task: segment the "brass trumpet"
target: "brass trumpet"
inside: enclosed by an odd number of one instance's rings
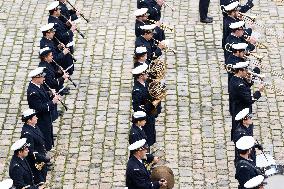
[[[248,50],[247,55],[247,56],[251,56],[255,58],[260,61],[265,57],[263,56],[261,56],[255,53],[249,52]]]
[[[239,12],[239,18],[240,18],[245,21],[253,22],[253,24],[256,20],[256,16],[248,15],[241,12]]]
[[[163,23],[161,23],[160,28],[163,30],[170,30],[172,33],[174,30],[174,28]],[[149,22],[153,24],[156,24],[157,21],[148,19]]]

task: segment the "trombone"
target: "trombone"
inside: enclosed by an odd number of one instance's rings
[[[270,28],[266,27],[263,25],[256,22],[256,18],[258,17],[250,15],[239,12],[239,18],[247,22],[250,22],[268,31],[272,34],[273,34],[277,37],[279,38],[283,38],[284,37],[279,35]]]
[[[160,28],[163,30],[170,30],[172,33],[174,30],[174,28],[170,26],[163,23],[161,23]],[[149,22],[153,24],[156,24],[156,22],[157,21],[153,20],[148,19]]]

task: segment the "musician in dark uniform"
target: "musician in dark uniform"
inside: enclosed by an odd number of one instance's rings
[[[153,100],[149,93],[148,88],[148,83],[146,82],[148,77],[146,70],[148,69],[148,65],[144,63],[144,64],[134,68],[132,72],[134,77],[134,84],[132,92],[132,107],[134,112],[140,111],[144,111],[147,115],[146,125],[143,128],[147,137],[147,143],[150,147],[151,146],[156,142],[156,136],[155,121],[156,111],[155,111],[157,106],[160,102],[162,100]]]
[[[54,37],[56,31],[54,28],[54,23],[50,23],[41,27],[40,30],[42,31],[43,35],[42,39],[40,41],[40,48],[42,49],[46,47],[48,47],[51,49],[53,56],[54,61],[55,61],[62,66],[65,67],[69,66],[69,63],[68,65],[64,65],[66,64],[66,60],[69,58],[64,56],[71,56],[67,53],[70,53],[70,51],[67,47],[66,49],[64,44],[58,44],[60,43],[54,41],[55,38]]]
[[[264,189],[264,176],[262,175],[258,175],[254,177],[247,181],[244,185],[245,188],[248,189]]]
[[[66,23],[67,22],[66,17],[67,18],[71,20],[72,21],[77,20],[79,15],[80,15],[80,12],[79,11],[71,10],[68,9],[66,3],[67,3],[66,0],[57,0],[59,1],[60,11],[61,9],[61,14],[65,16],[66,18],[65,18],[62,16],[59,17],[59,18],[62,22]]]
[[[147,146],[145,138],[141,140],[137,141],[130,145],[128,148],[131,151],[133,151],[133,155],[129,158],[127,165],[126,172],[126,186],[130,189],[159,189],[161,185],[162,186],[167,186],[167,181],[164,179],[160,179],[162,180],[152,182],[150,178],[150,174],[148,170],[146,168],[142,160],[145,159],[148,146]]]
[[[29,77],[33,79],[31,81],[29,84],[27,91],[27,99],[29,107],[29,108],[34,109],[37,113],[38,120],[37,125],[43,134],[45,139],[45,146],[47,151],[51,151],[53,144],[54,146],[53,133],[53,128],[52,124],[53,118],[52,116],[57,104],[60,99],[60,95],[55,95],[52,99],[51,97],[46,91],[43,86],[45,78],[44,79],[45,73],[43,72],[44,68],[43,67],[39,67],[29,72]]]
[[[210,0],[199,0],[199,9],[200,21],[203,23],[211,23],[213,22],[213,18],[208,16],[208,10],[210,2]]]
[[[249,46],[245,49],[250,52],[254,50],[255,49],[256,39],[253,37],[249,36],[244,28],[245,21],[239,21],[237,22],[231,23],[230,26],[229,26],[232,31],[232,33],[228,36],[226,40],[224,50],[225,48],[224,54],[225,58],[225,62],[227,62],[227,60],[231,53],[229,49],[229,52],[227,46],[229,45],[240,43],[247,43],[248,45]]]
[[[149,64],[149,62],[147,60],[147,48],[145,47],[136,47],[135,52],[133,57],[134,67],[135,68],[140,65],[143,65],[145,62],[148,66]]]
[[[63,95],[71,94],[69,92],[69,90],[64,91],[64,87],[63,84],[68,81],[68,77],[69,77],[68,73],[64,72],[61,71],[53,62],[53,55],[52,50],[48,47],[46,47],[40,50],[40,56],[41,62],[39,63],[39,67],[45,67],[45,83],[51,88],[56,90],[56,92],[62,91],[58,94]],[[48,88],[47,91],[49,90]]]
[[[150,20],[159,21],[161,18],[161,9],[164,4],[164,0],[137,0],[137,8],[139,9],[144,8],[148,8],[149,18]]]
[[[31,145],[28,147],[29,151],[28,155],[26,158],[27,162],[28,162],[34,176],[34,182],[35,184],[44,183],[46,182],[47,170],[46,163],[50,163],[50,159],[47,155],[47,152],[45,148],[45,142],[44,137],[42,133],[38,127],[36,126],[38,118],[37,119],[36,113],[33,109],[29,109],[25,111],[24,111],[22,115],[22,120],[24,123],[21,133],[21,138],[26,138],[28,143]],[[42,163],[43,161],[44,165],[40,168],[38,170],[35,166],[36,163]]]
[[[252,104],[261,97],[261,93],[264,89],[264,88],[263,84],[259,85],[259,90],[255,91],[252,96],[250,87],[252,86],[252,83],[249,83],[246,79],[246,78],[248,74],[248,68],[249,62],[240,62],[233,66],[233,67],[235,74],[231,79],[228,88],[229,86],[229,93],[231,106],[230,113],[232,116],[232,123],[231,138],[233,139],[232,135],[233,135],[236,126],[235,117],[240,111],[246,108],[250,108],[250,114],[252,111]]]
[[[236,171],[235,178],[238,180],[239,184],[238,189],[245,189],[244,185],[247,181],[256,176],[261,174],[260,170],[257,168],[255,166],[254,162],[250,159],[250,155],[252,147],[255,145],[255,141],[253,137],[251,136],[243,136],[236,142],[236,146],[239,151],[239,158],[236,164]]]
[[[233,135],[233,141],[236,145],[236,143],[241,137],[246,136],[252,136],[253,138],[253,132],[254,124],[253,126],[252,116],[249,112],[249,108],[245,108],[237,114],[235,118],[236,122],[238,122],[234,132]],[[252,148],[250,155],[250,159],[252,159],[255,165],[256,161],[256,153],[255,148],[258,148],[259,150],[263,150],[263,146],[257,143]],[[238,153],[236,148],[235,150],[235,162],[236,164],[238,157]]]
[[[12,157],[9,168],[9,175],[10,177],[13,181],[13,186],[17,189],[29,188],[30,189],[42,189],[44,188],[43,184],[42,186],[36,186],[33,179],[33,174],[30,167],[28,162],[27,162],[26,158],[28,155],[29,151],[28,146],[30,145],[26,143],[27,139],[25,138],[21,138],[23,139],[18,140],[12,145],[11,150],[15,151],[14,152],[14,154]]]
[[[225,63],[226,67],[230,68],[228,69],[232,68],[232,66],[239,62],[244,62],[246,61],[245,54],[247,53],[245,53],[248,46],[248,44],[246,43],[235,43],[231,45],[228,45],[227,50],[231,51],[231,54],[229,51],[228,55],[229,55]],[[228,72],[228,85],[229,83],[231,78],[234,74],[233,70]]]
[[[73,41],[74,31],[77,29],[75,24],[71,24],[73,25],[69,29],[67,25],[58,18],[61,14],[58,1],[53,1],[47,8],[50,14],[48,19],[48,23],[53,23],[56,30],[55,36],[59,41],[56,40],[55,39],[55,44],[59,46],[59,42],[64,44],[64,49],[65,47],[69,49],[70,53],[74,53],[74,49],[73,47],[74,43]],[[69,76],[70,75],[72,75],[74,71],[74,66],[72,57],[68,54],[65,55],[63,60],[58,62],[65,70],[68,69]]]
[[[147,12],[148,9],[146,8],[140,8],[142,9],[137,9],[134,13],[135,17],[136,15],[135,29],[135,33],[136,37],[143,35],[143,31],[140,27],[149,24],[155,24],[156,26],[154,30],[155,30],[153,38],[159,41],[161,41],[165,40],[165,34],[164,30],[160,28],[161,23],[158,21],[153,21],[153,22],[149,20],[148,19],[149,14]]]
[[[244,5],[240,5],[239,3],[239,6],[240,12],[245,13],[249,10],[254,6],[253,1],[254,0],[248,0],[246,4]],[[220,2],[221,10],[223,11],[224,6],[226,6],[232,3],[232,2],[236,2],[240,3],[239,2],[238,0],[220,0]]]
[[[145,46],[147,49],[147,60],[150,62],[155,59],[162,55],[162,51],[165,47],[165,45],[163,42],[159,42],[156,46],[156,44],[153,38],[154,33],[153,33],[156,26],[157,25],[153,24],[151,25],[147,25],[141,26],[141,28],[143,31],[143,35],[140,36],[136,38],[135,44],[135,48],[138,47]]]

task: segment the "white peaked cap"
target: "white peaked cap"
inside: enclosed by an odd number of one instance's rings
[[[243,21],[239,21],[237,22],[232,23],[228,26],[232,29],[236,29],[244,26],[245,24],[245,22]]]
[[[156,25],[154,24],[150,24],[152,25],[146,25],[140,26],[141,29],[146,30],[151,30],[155,29]]]
[[[242,110],[235,116],[235,120],[237,120],[237,121],[242,119],[246,117],[249,113],[249,108],[246,108]]]
[[[239,6],[239,2],[237,1],[235,1],[225,6],[224,7],[225,11],[229,11],[233,10]]]
[[[52,28],[53,30],[54,24],[55,23],[49,23],[47,24],[42,26],[40,29],[42,32],[51,30]]]
[[[146,140],[144,139],[140,140],[139,140],[131,144],[128,148],[130,151],[135,150],[136,150],[142,147],[146,144]]]
[[[47,6],[46,10],[49,10],[47,11],[52,10],[58,7],[59,5],[59,1],[55,1],[53,2]]]
[[[140,8],[142,9],[138,9],[134,11],[134,15],[137,16],[141,16],[147,13],[148,9],[149,8]]]
[[[18,140],[11,146],[11,150],[16,151],[14,150],[18,150],[24,147],[26,144],[27,139],[25,138],[23,138]]]
[[[255,143],[255,139],[251,136],[244,136],[240,138],[236,143],[236,145],[237,149],[242,150],[247,150],[253,147]]]
[[[144,64],[138,66],[132,70],[132,74],[135,75],[140,74],[144,72],[148,69],[148,65],[146,63],[142,63]]]
[[[246,62],[239,62],[234,65],[233,66],[234,69],[243,68],[245,68],[249,66],[249,62],[248,61]]]
[[[42,71],[46,68],[44,67],[37,67],[37,68],[31,71],[28,76],[29,77],[31,78],[36,76],[42,73],[44,72]]]

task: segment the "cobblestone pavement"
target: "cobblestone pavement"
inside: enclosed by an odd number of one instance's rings
[[[132,67],[132,58],[134,47],[134,19],[133,12],[136,8],[136,0],[77,0],[76,4],[91,20],[90,24],[81,23],[80,28],[87,38],[76,37],[76,49],[75,56],[79,60],[76,64],[76,72],[72,79],[80,85],[78,89],[72,88],[72,92],[65,100],[69,108],[62,118],[56,122],[55,129],[58,135],[54,152],[55,168],[48,176],[49,186],[53,189],[110,189],[123,188],[125,168],[128,157],[128,130],[130,126],[132,77],[130,72]],[[167,165],[173,169],[176,181],[175,188],[190,189],[220,189],[237,188],[233,163],[234,155],[234,147],[230,139],[230,117],[228,111],[227,76],[221,65],[223,61],[223,52],[220,48],[221,44],[221,25],[222,17],[219,8],[219,0],[211,0],[210,11],[215,23],[206,25],[198,23],[198,0],[166,0],[177,9],[174,13],[167,7],[163,14],[164,21],[175,27],[175,33],[167,33],[167,38],[172,40],[172,45],[178,52],[177,56],[169,53],[164,57],[169,65],[166,79],[168,94],[163,104],[163,112],[157,120],[157,148],[161,147],[166,149]],[[47,22],[46,0],[0,0],[0,126],[0,179],[7,178],[9,162],[12,154],[10,147],[13,142],[19,138],[22,124],[20,119],[21,111],[27,108],[26,91],[29,79],[27,75],[39,62],[38,55],[41,33],[38,28]],[[267,89],[266,94],[254,106],[255,135],[267,152],[271,151],[278,162],[284,164],[283,124],[284,95]],[[263,29],[257,30],[266,34],[263,38],[264,42],[269,42],[269,51],[263,50],[258,52],[265,55],[264,63],[268,68],[263,71],[278,88],[284,87],[284,81],[272,75],[272,71],[282,72],[284,65],[284,40],[276,38],[272,33]],[[259,23],[266,24],[273,31],[283,35],[284,25],[284,3],[276,3],[270,0],[254,0],[256,5],[250,13],[258,15]]]

